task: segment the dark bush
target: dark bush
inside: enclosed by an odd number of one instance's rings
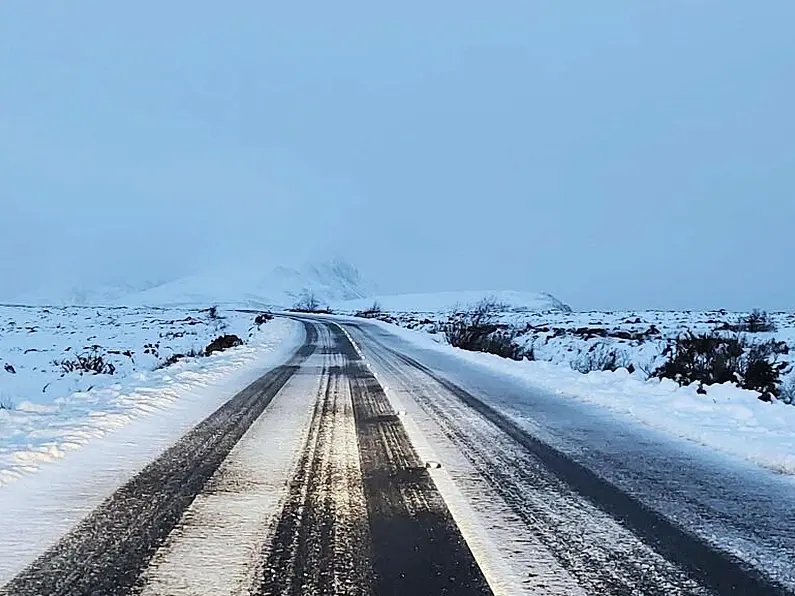
[[[771,340],[766,342],[758,343],[751,346],[746,356],[742,373],[742,387],[760,392],[762,401],[772,401],[772,397],[778,397],[781,393],[781,382],[780,375],[789,365],[785,362],[777,362],[779,355],[788,353],[787,343]]]
[[[155,358],[159,358],[160,342],[153,343],[148,343],[144,345],[144,354],[148,354],[154,356]]]
[[[485,298],[467,311],[455,313],[442,327],[446,338],[452,346],[473,351],[481,351],[479,348],[485,337],[497,331],[500,327],[494,322],[495,314],[495,306]]]
[[[83,373],[112,375],[116,373],[116,368],[114,364],[105,361],[105,356],[97,346],[81,354],[77,354],[71,359],[66,359],[59,361],[54,361],[55,365],[60,367],[63,375],[77,371],[82,375]]]
[[[591,346],[589,350],[580,355],[572,364],[572,368],[584,374],[594,371],[615,371],[621,368],[625,368],[630,369],[632,366],[626,354],[622,350],[599,343]]]
[[[516,334],[508,330],[498,330],[488,334],[482,338],[479,344],[475,344],[475,348],[479,351],[497,355],[498,356],[515,360],[521,360],[523,357],[523,351],[514,341]]]
[[[499,326],[491,323],[483,323],[462,317],[452,319],[442,325],[445,336],[447,340],[452,346],[472,351],[480,351],[479,348],[485,337],[497,331]]]
[[[268,313],[261,313],[256,316],[254,321],[256,326],[259,328],[262,325],[270,321],[274,318],[272,314]]]
[[[767,312],[756,309],[748,315],[740,320],[741,330],[751,333],[774,332],[777,330],[776,326],[771,316]]]
[[[514,342],[518,332],[497,324],[494,319],[501,306],[495,299],[487,298],[482,300],[467,311],[454,314],[442,327],[447,340],[452,346],[471,351],[488,352],[502,357],[518,360],[523,358],[522,348]]]
[[[243,344],[243,340],[235,334],[228,334],[226,335],[220,336],[215,339],[205,348],[204,353],[207,357],[215,352],[220,352]]]
[[[159,364],[157,368],[160,369],[166,368],[176,363],[185,358],[190,357],[199,357],[203,354],[192,349],[186,353],[176,353],[169,356],[166,360]]]
[[[780,354],[787,353],[788,349],[785,343],[774,341],[758,343],[750,343],[740,334],[729,337],[715,333],[699,334],[690,333],[679,338],[665,351],[669,359],[654,372],[653,376],[673,379],[681,385],[696,383],[708,385],[731,382],[745,389],[753,390],[762,394],[760,399],[768,401],[780,394],[780,374],[787,365],[776,361]]]
[[[514,341],[516,337],[515,332],[492,325],[481,325],[473,326],[464,321],[454,321],[446,325],[444,330],[446,338],[452,346],[471,351],[485,352],[516,360],[522,359],[523,351]]]
[[[717,329],[721,330],[727,330],[737,332],[755,333],[776,332],[777,328],[773,319],[767,312],[756,309],[746,316],[739,318],[736,323],[725,323]]]
[[[729,338],[714,334],[706,334],[696,335],[691,333],[677,339],[667,352],[668,360],[653,373],[656,377],[673,379],[681,385],[685,385],[697,382],[712,384],[737,381],[736,374],[740,369],[740,363],[746,347],[745,341],[739,336]]]
[[[376,300],[371,306],[366,309],[356,312],[354,316],[364,318],[378,318],[378,316],[382,314],[382,309],[379,303]]]

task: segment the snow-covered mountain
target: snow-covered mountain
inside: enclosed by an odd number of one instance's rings
[[[354,266],[340,259],[332,259],[318,263],[310,263],[297,268],[280,266],[271,268],[249,263],[232,265],[181,278],[146,290],[121,297],[113,302],[127,306],[198,305],[221,304],[248,307],[284,308],[293,306],[302,296],[311,293],[323,306],[343,301],[371,297],[374,292],[374,286],[366,280]]]
[[[85,286],[72,285],[60,290],[19,297],[10,302],[20,304],[58,306],[165,306],[206,307],[210,305],[276,309],[293,307],[304,295],[312,294],[322,306],[331,306],[335,311],[350,312],[365,309],[377,301],[384,310],[395,312],[443,312],[468,306],[484,298],[494,298],[513,312],[570,311],[568,306],[550,294],[512,291],[455,291],[377,296],[375,285],[364,278],[355,266],[339,258],[307,263],[298,267],[270,266],[254,261],[240,261],[162,283],[145,283],[117,282]]]
[[[351,312],[368,308],[375,302],[386,312],[446,312],[472,305],[484,299],[494,299],[505,307],[504,311],[517,312],[540,312],[553,311],[572,312],[570,307],[549,293],[542,293],[503,290],[499,291],[455,291],[431,293],[418,293],[384,296],[379,296],[375,298],[351,300],[333,305],[336,309]]]

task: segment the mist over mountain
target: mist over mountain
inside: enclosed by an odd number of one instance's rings
[[[70,283],[59,286],[50,286],[31,292],[2,296],[2,302],[39,306],[70,306],[111,305],[126,296],[147,290],[162,284],[164,280],[132,282],[124,281],[109,281],[97,284],[89,283]]]
[[[470,305],[484,298],[494,298],[511,310],[524,311],[569,310],[568,306],[550,294],[500,289],[486,291],[467,288],[459,290],[421,293],[398,293],[386,295],[379,292],[377,284],[363,275],[355,265],[342,258],[336,257],[325,260],[308,261],[299,266],[269,265],[253,260],[244,260],[210,267],[197,273],[159,281],[114,281],[96,284],[69,284],[3,300],[17,304],[60,306],[194,306],[222,305],[230,307],[278,309],[290,308],[307,295],[312,295],[321,306],[327,306],[342,312],[356,311],[377,302],[389,310],[406,312],[447,310]]]
[[[113,303],[126,306],[155,305],[221,304],[240,306],[275,308],[286,308],[292,306],[305,295],[311,294],[324,305],[345,301],[370,297],[375,293],[375,284],[364,278],[355,266],[341,259],[333,258],[326,261],[307,263],[298,267],[279,266],[269,267],[248,263],[232,264],[184,277],[138,292],[130,293],[116,299]]]

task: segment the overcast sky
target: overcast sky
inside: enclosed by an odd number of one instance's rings
[[[569,2],[505,1],[368,2],[156,1],[6,0],[0,8],[0,295],[7,296],[58,283],[163,279],[246,255],[270,263],[293,263],[334,254],[348,258],[387,292],[506,288],[549,291],[577,308],[795,308],[795,33],[795,1],[699,0]]]

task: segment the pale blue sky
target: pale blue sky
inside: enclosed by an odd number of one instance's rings
[[[549,291],[578,308],[795,308],[795,278],[790,273],[795,241],[795,3],[791,1],[417,2],[325,2],[185,1],[120,3],[94,0],[10,0],[0,4],[0,293],[7,296],[45,284],[171,277],[213,262],[259,253],[267,263],[294,262],[334,253],[348,257],[387,291],[506,288]]]

